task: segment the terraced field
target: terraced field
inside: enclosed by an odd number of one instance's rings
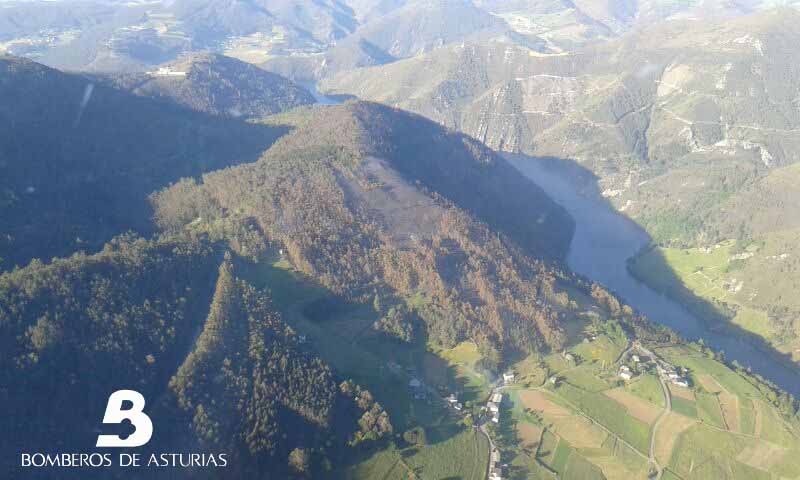
[[[519,384],[506,389],[512,402],[512,421],[520,443],[527,446],[530,456],[521,448],[514,453],[514,465],[542,478],[599,478],[627,480],[647,478],[651,427],[665,409],[659,381],[652,374],[643,374],[619,387],[614,365],[604,364],[602,352],[594,361],[570,361],[562,354],[547,356],[543,362],[525,361],[518,364],[519,370],[544,367],[556,381],[556,385],[547,380],[535,386]],[[659,423],[654,440],[654,459],[663,469],[661,479],[775,479],[766,472],[783,472],[784,478],[795,478],[800,472],[800,453],[797,449],[799,434],[784,421],[777,412],[753,385],[721,363],[683,347],[669,347],[655,349],[665,360],[689,369],[692,387],[687,388],[669,385],[672,409]],[[581,343],[581,351],[587,351],[586,344]],[[599,345],[614,345],[600,341]]]

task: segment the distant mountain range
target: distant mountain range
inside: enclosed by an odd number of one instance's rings
[[[616,207],[639,222],[659,245],[681,247],[712,246],[726,239],[738,239],[741,249],[754,242],[773,255],[795,258],[800,252],[780,239],[797,232],[797,165],[800,160],[800,97],[793,86],[800,82],[799,57],[793,46],[800,40],[800,11],[785,7],[718,23],[701,24],[693,20],[675,20],[564,54],[542,54],[509,41],[457,44],[386,65],[343,72],[320,83],[322,91],[350,95],[414,111],[482,141],[497,150],[576,161],[598,175],[602,193]],[[768,295],[767,279],[781,278],[781,285],[797,285],[800,280],[795,264],[777,264],[755,258],[748,264],[752,286],[736,296],[737,302],[769,314],[769,327],[782,334],[771,334],[768,340],[798,360],[800,309],[788,295]]]
[[[352,68],[385,63],[401,58],[406,58],[449,43],[477,38],[507,37],[544,54],[571,51],[671,20],[722,20],[750,14],[770,7],[772,3],[759,0],[733,3],[717,2],[617,1],[604,3],[590,2],[562,2],[439,0],[337,1],[181,0],[173,2],[15,1],[5,1],[0,12],[0,52],[31,57],[57,68],[102,72],[141,71],[194,51],[214,51],[257,64],[266,64],[274,71],[305,80],[323,77]]]
[[[98,76],[99,80],[108,82],[116,88],[128,91],[140,96],[165,100],[203,113],[233,117],[256,118],[270,115],[303,105],[315,103],[314,97],[305,89],[284,78],[233,58],[207,53],[187,56],[168,64],[162,65],[149,72]]]

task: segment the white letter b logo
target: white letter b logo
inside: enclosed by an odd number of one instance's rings
[[[98,435],[96,447],[138,447],[144,445],[150,440],[153,430],[152,421],[143,411],[145,404],[145,398],[139,393],[132,390],[118,390],[110,395],[103,420],[104,424],[118,424],[127,418],[136,430],[124,440],[116,435]],[[122,410],[122,405],[125,400],[132,402],[133,406],[127,410]]]

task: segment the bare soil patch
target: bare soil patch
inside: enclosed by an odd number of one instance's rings
[[[765,471],[770,471],[772,467],[778,463],[786,453],[786,449],[777,445],[767,442],[761,441],[748,446],[743,450],[739,454],[736,458],[740,462]]]
[[[624,406],[630,415],[650,425],[652,425],[658,417],[662,410],[661,408],[636,396],[621,388],[617,388],[604,392],[605,395],[611,398]]]
[[[537,411],[541,411],[548,416],[568,416],[572,414],[568,409],[557,404],[552,401],[542,392],[534,390],[529,390],[520,393],[519,397],[525,407]]]
[[[741,428],[740,421],[739,398],[731,393],[722,391],[718,397],[719,402],[725,422],[731,431],[740,432]]]
[[[668,465],[674,447],[680,434],[696,423],[698,421],[670,411],[661,423],[660,423],[656,433],[655,452],[656,460],[662,465]]]
[[[675,385],[669,385],[669,391],[673,396],[682,398],[691,401],[695,401],[695,397],[694,393],[691,389],[682,387]]]
[[[517,434],[521,441],[524,448],[528,448],[535,451],[541,440],[542,428],[529,422],[519,422],[517,425]]]
[[[600,428],[587,419],[578,415],[569,417],[562,417],[554,420],[555,429],[556,433],[567,441],[572,446],[576,448],[600,448],[608,435]]]

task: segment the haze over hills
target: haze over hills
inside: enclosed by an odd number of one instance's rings
[[[5,100],[0,108],[0,119],[4,132],[0,144],[0,202],[3,212],[0,222],[0,256],[3,270],[25,264],[32,259],[66,255],[78,250],[95,251],[111,238],[130,229],[142,232],[151,231],[151,211],[147,201],[147,194],[178,179],[254,158],[282,133],[282,129],[234,122],[199,113],[162,101],[156,101],[95,83],[82,76],[66,74],[20,58],[2,57],[0,61],[0,94]]]
[[[440,0],[355,1],[333,2],[190,0],[167,2],[15,1],[6,1],[0,11],[0,27],[0,51],[34,58],[53,67],[103,72],[141,71],[194,51],[214,51],[257,64],[267,64],[270,69],[300,79],[319,78],[351,68],[385,63],[482,34],[484,39],[503,35],[543,53],[560,53],[616,38],[623,34],[675,19],[722,20],[751,14],[773,6],[769,1],[735,2],[669,2],[665,1],[557,2]]]
[[[0,402],[6,409],[0,429],[0,478],[63,478],[64,469],[20,467],[19,451],[92,451],[98,434],[122,431],[100,422],[110,392],[130,388],[143,393],[155,430],[149,445],[132,451],[225,452],[227,468],[159,468],[164,478],[329,478],[355,480],[546,478],[604,480],[800,479],[800,403],[788,393],[800,391],[800,246],[800,115],[799,10],[790,3],[777,8],[762,0],[740,2],[459,0],[196,0],[120,2],[0,1],[0,51],[31,57],[0,56],[0,356]],[[154,478],[154,469],[72,469],[79,478]],[[68,419],[55,414],[65,405],[76,405]]]
[[[215,115],[250,118],[259,118],[315,102],[314,97],[303,88],[279,76],[232,58],[214,54],[195,54],[170,63],[150,72],[106,76],[113,86],[120,89],[130,91],[136,95],[166,100],[193,110]]]
[[[668,339],[673,336],[636,315],[605,290],[566,273],[559,267],[573,229],[572,220],[535,185],[523,179],[500,157],[468,137],[445,130],[420,117],[373,104],[356,103],[335,107],[308,107],[246,126],[267,142],[291,128],[255,162],[223,168],[239,162],[223,156],[207,167],[219,170],[198,178],[198,168],[177,156],[164,171],[148,167],[149,176],[128,191],[113,183],[136,174],[108,175],[96,164],[106,151],[101,143],[96,156],[83,149],[64,160],[77,180],[62,187],[72,196],[59,195],[43,180],[50,164],[11,157],[9,180],[39,179],[38,190],[53,203],[15,201],[3,207],[14,221],[27,218],[33,228],[7,227],[34,236],[43,230],[40,210],[70,225],[89,224],[77,207],[105,194],[108,206],[122,201],[130,214],[113,213],[114,226],[92,239],[94,243],[148,218],[132,204],[151,191],[156,228],[139,229],[153,238],[117,237],[92,256],[80,253],[45,264],[38,260],[0,276],[0,324],[4,369],[0,393],[10,412],[4,423],[3,451],[33,448],[55,434],[50,411],[55,405],[89,395],[54,441],[83,441],[96,434],[91,420],[109,388],[131,384],[155,401],[151,411],[163,430],[157,445],[219,449],[230,453],[235,472],[281,474],[323,469],[352,456],[351,447],[377,448],[393,430],[392,418],[376,400],[389,402],[400,426],[414,426],[392,384],[344,367],[339,356],[321,345],[306,346],[295,330],[326,328],[318,310],[348,312],[351,304],[372,304],[370,341],[394,347],[428,342],[448,348],[467,341],[478,345],[488,368],[495,368],[518,352],[545,352],[565,345],[568,325],[588,303],[597,306],[611,322],[645,338]],[[25,60],[6,58],[3,79],[10,98],[39,98],[48,105],[52,123],[75,114],[70,101],[54,102],[45,92],[67,100],[87,84],[83,77],[64,74]],[[121,106],[132,120],[146,108],[163,117],[191,120],[197,113],[97,86],[98,109]],[[64,239],[52,247],[38,239],[23,254],[41,256],[79,250]],[[104,112],[105,128],[122,136],[130,125]],[[352,374],[377,390],[376,397],[348,379]],[[47,380],[53,373],[74,380],[63,386]],[[80,123],[58,126],[78,139]],[[81,119],[100,131],[92,118],[88,103]],[[305,298],[300,313],[286,295]],[[79,373],[89,364],[100,365],[92,377]],[[117,169],[138,152],[113,160]],[[87,183],[85,169],[92,169],[99,181]],[[191,176],[158,191],[185,171]],[[76,212],[57,211],[56,199]],[[531,215],[532,222],[516,223],[518,215]],[[45,393],[41,402],[30,402],[31,396]],[[242,142],[228,133],[227,142]],[[227,128],[246,128],[233,121]],[[104,135],[107,143],[121,138]],[[37,130],[25,127],[33,139]]]
[[[797,249],[778,240],[782,234],[794,231],[791,222],[765,220],[795,217],[797,193],[792,178],[800,144],[800,120],[796,92],[791,86],[800,80],[793,44],[797,42],[800,13],[792,9],[781,9],[701,28],[696,22],[678,21],[569,54],[544,56],[508,42],[479,45],[456,45],[389,65],[345,72],[321,83],[331,93],[348,94],[409,109],[481,140],[497,150],[572,159],[599,175],[602,192],[619,209],[641,223],[659,244],[677,246],[711,246],[725,239],[738,238],[742,249],[754,241],[766,247],[767,257],[776,255],[797,256]],[[776,302],[789,312],[766,308],[775,298],[759,303],[754,297],[766,291],[755,278],[744,305],[771,312],[769,321],[783,333],[767,335],[770,341],[789,353],[797,346],[797,309],[789,299]],[[795,268],[783,262],[776,273],[787,286],[797,284]],[[764,269],[767,258],[751,261],[753,269]],[[754,190],[760,191],[761,203],[753,201]]]

